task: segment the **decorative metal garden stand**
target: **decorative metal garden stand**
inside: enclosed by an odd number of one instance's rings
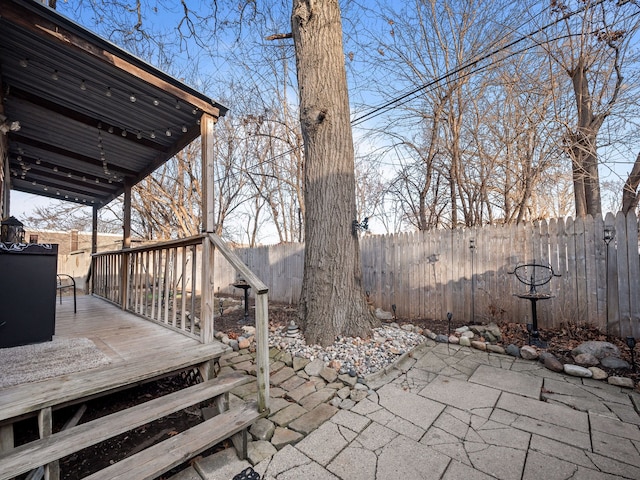
[[[519,294],[515,294],[518,298],[526,299],[531,302],[532,318],[532,323],[527,325],[527,329],[529,333],[529,345],[534,345],[543,348],[547,348],[547,343],[540,339],[537,321],[537,301],[549,299],[553,297],[551,294],[537,292],[536,288],[549,283],[552,277],[559,277],[560,275],[554,273],[553,268],[549,265],[537,264],[534,259],[534,263],[519,265],[510,273],[515,274],[517,279],[522,283],[530,287],[528,293]]]

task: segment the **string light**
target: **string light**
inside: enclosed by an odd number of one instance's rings
[[[158,106],[160,103],[160,101],[156,98],[154,98],[152,103],[153,103],[154,106]]]
[[[150,138],[155,139],[156,137],[155,131],[152,130],[150,134]]]
[[[171,128],[167,128],[166,132],[165,133],[167,137],[170,137],[172,134],[171,130],[169,129]]]
[[[23,68],[27,68],[28,66],[28,59],[24,58],[26,59],[22,59],[19,61],[19,65]]]
[[[187,132],[187,128],[186,125],[183,124],[182,128],[182,132],[185,133]]]
[[[58,70],[54,70],[51,76],[51,78],[55,81],[57,81],[59,78],[58,74]]]
[[[84,91],[87,89],[86,84],[84,79],[82,79],[80,85],[80,89]]]
[[[112,95],[111,88],[109,87],[107,87],[105,93],[105,94],[107,97],[111,97]]]
[[[129,97],[130,101],[133,103],[135,103],[137,99],[134,93],[131,93]]]

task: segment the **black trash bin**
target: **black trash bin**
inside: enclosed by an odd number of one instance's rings
[[[58,244],[32,244],[0,242],[0,348],[50,341],[55,331],[55,311],[57,260]]]

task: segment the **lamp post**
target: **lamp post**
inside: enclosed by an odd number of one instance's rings
[[[637,371],[636,370],[635,362],[634,357],[634,350],[636,345],[636,341],[634,337],[632,336],[627,336],[626,339],[626,343],[630,350],[632,369],[633,372]]]
[[[605,257],[606,261],[606,289],[607,293],[606,304],[606,333],[607,339],[609,336],[609,304],[610,300],[609,295],[610,289],[609,284],[610,280],[609,269],[609,245],[615,236],[615,228],[609,225],[605,225],[603,235],[603,239],[605,243],[606,247]]]

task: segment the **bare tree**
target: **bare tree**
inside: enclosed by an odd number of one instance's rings
[[[354,231],[353,222],[356,218],[354,155],[343,48],[340,9],[337,0],[293,0],[292,30],[296,52],[297,73],[300,102],[299,110],[305,149],[305,254],[303,283],[299,306],[299,317],[307,342],[322,345],[332,344],[338,335],[345,335],[366,337],[378,322],[369,312],[362,287],[358,231]]]
[[[565,150],[572,163],[576,215],[598,214],[602,212],[599,172],[598,138],[604,123],[620,105],[628,100],[629,91],[623,92],[625,64],[631,59],[626,56],[632,53],[631,45],[640,26],[636,2],[614,2],[603,0],[556,1],[551,0],[550,16],[541,17],[546,21],[553,20],[555,28],[545,29],[539,41],[554,63],[560,66],[570,83],[574,103],[571,122],[566,123]],[[563,87],[562,82],[558,79],[553,83]]]

